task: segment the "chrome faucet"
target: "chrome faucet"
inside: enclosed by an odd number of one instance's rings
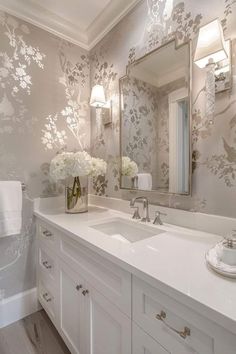
[[[135,203],[138,199],[139,200],[143,202],[143,216],[141,220],[143,222],[150,222],[149,213],[149,203],[147,198],[145,197],[135,197],[137,198],[133,198],[130,202],[130,206],[131,208],[135,208]],[[133,218],[136,218],[134,214]]]

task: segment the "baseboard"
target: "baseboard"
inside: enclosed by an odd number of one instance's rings
[[[33,313],[39,310],[41,307],[37,299],[37,290],[38,289],[34,288],[18,294],[0,301],[0,329],[7,326]]]

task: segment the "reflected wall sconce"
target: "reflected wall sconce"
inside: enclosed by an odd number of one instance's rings
[[[206,68],[206,116],[213,122],[215,107],[215,94],[227,90],[231,88],[231,45],[230,40],[225,41],[221,24],[218,19],[213,21],[200,28],[198,36],[197,45],[194,57],[194,62],[201,69]]]
[[[112,123],[112,101],[106,101],[104,87],[101,85],[94,85],[92,89],[90,100],[90,106],[96,108],[96,115],[100,115],[102,122],[104,125],[108,125]]]

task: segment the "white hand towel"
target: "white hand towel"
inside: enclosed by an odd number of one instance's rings
[[[3,237],[20,234],[22,225],[22,189],[21,182],[17,181],[0,181],[0,238]]]
[[[137,174],[138,180],[138,189],[141,190],[152,190],[152,175],[149,173],[139,173]]]

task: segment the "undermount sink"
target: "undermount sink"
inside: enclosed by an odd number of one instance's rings
[[[132,243],[158,235],[165,232],[165,231],[156,228],[148,225],[139,223],[121,218],[115,218],[113,219],[102,223],[91,225],[90,227],[103,233],[113,238],[125,243]]]

